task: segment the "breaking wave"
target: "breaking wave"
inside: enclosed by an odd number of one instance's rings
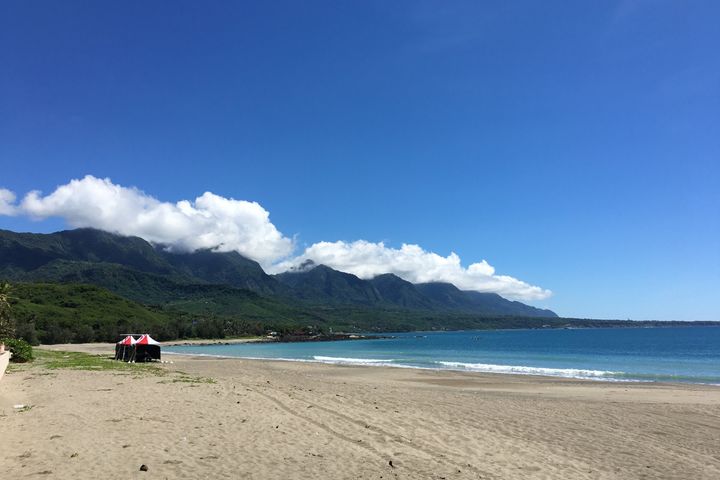
[[[498,373],[548,376],[581,379],[612,380],[625,376],[624,372],[581,369],[566,369],[522,366],[502,365],[490,364],[437,361],[435,363],[449,369],[488,373]]]
[[[318,362],[325,363],[336,364],[359,365],[365,365],[374,366],[382,365],[384,366],[391,365],[394,360],[392,359],[378,359],[356,358],[341,357],[321,356],[313,356],[313,359]]]

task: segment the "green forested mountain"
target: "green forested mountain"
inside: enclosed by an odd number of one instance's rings
[[[235,252],[215,252],[208,250],[202,250],[191,253],[173,253],[160,250],[159,254],[172,265],[176,273],[190,278],[199,279],[212,284],[222,284],[249,290],[266,295],[288,294],[287,289],[272,277],[266,274],[258,263],[248,259]]]
[[[126,237],[92,229],[79,229],[49,234],[22,234],[0,230],[0,278],[18,281],[45,281],[87,283],[104,287],[118,294],[145,304],[162,304],[184,298],[187,286],[203,284],[228,286],[248,290],[262,295],[295,300],[314,305],[322,304],[337,305],[343,304],[382,308],[393,308],[471,313],[481,315],[515,315],[545,317],[556,316],[553,312],[506,300],[498,295],[462,291],[450,284],[414,285],[392,274],[382,275],[370,280],[363,280],[354,275],[337,271],[324,265],[306,265],[303,269],[272,276],[266,274],[257,262],[245,258],[235,252],[222,253],[205,250],[189,253],[171,252],[161,246],[154,246],[139,237]]]
[[[287,272],[275,276],[280,282],[290,287],[292,294],[298,298],[314,302],[369,305],[375,305],[382,302],[382,296],[372,283],[363,280],[354,275],[338,271],[323,265],[318,265],[306,271],[298,272]]]
[[[50,283],[14,283],[10,301],[19,336],[33,343],[58,343],[100,341],[114,342],[120,334],[149,332],[159,340],[196,337],[205,338],[218,338],[241,335],[261,335],[269,330],[292,332],[309,326],[315,331],[342,331],[385,332],[415,330],[525,328],[673,326],[689,324],[685,322],[638,322],[506,316],[482,316],[458,313],[437,314],[430,311],[393,309],[344,305],[317,305],[308,308],[227,286],[194,285],[187,288],[182,299],[159,306],[147,306],[124,298],[100,287],[89,285]],[[717,322],[697,322],[701,325],[719,324]]]
[[[149,306],[127,299],[95,285],[55,283],[14,283],[12,287],[11,306],[13,316],[17,324],[17,334],[34,343],[58,343],[100,341],[113,341],[122,333],[152,332],[155,337],[161,340],[191,337],[220,338],[229,335],[262,334],[268,330],[291,330],[298,325],[312,324],[330,328],[327,318],[315,316],[292,306],[261,296],[256,293],[227,286],[186,285],[180,300],[170,301],[161,306]]]
[[[139,237],[126,237],[92,229],[78,229],[47,234],[16,233],[0,229],[0,276],[11,279],[35,279],[64,280],[65,276],[71,277],[79,275],[78,271],[87,272],[92,265],[101,270],[118,265],[126,270],[158,275],[177,283],[203,283],[224,284],[268,294],[283,292],[283,287],[275,279],[265,273],[257,262],[245,258],[234,252],[224,253],[201,251],[190,253],[173,253],[160,246],[154,246]]]
[[[378,291],[382,292],[382,297],[384,301],[403,307],[414,309],[431,310],[436,307],[435,303],[429,298],[421,293],[415,285],[393,274],[383,274],[373,278],[369,281]]]
[[[462,291],[450,283],[412,284],[392,274],[384,274],[369,280],[363,280],[354,275],[337,271],[324,265],[306,265],[301,270],[287,272],[274,276],[281,282],[292,288],[293,293],[300,298],[317,302],[369,305],[381,307],[475,314],[486,316],[491,315],[500,315],[538,317],[557,317],[553,311],[540,309],[505,299],[497,294]]]
[[[553,311],[535,308],[516,301],[510,301],[494,293],[485,293],[470,291],[462,291],[453,285],[448,283],[434,282],[432,283],[418,284],[414,287],[426,298],[433,302],[438,308],[469,313],[481,311],[489,315],[500,315],[542,317],[557,317]]]
[[[166,312],[151,310],[135,302],[123,298],[99,287],[88,285],[33,283],[35,284],[14,284],[10,301],[12,312],[17,324],[17,333],[34,343],[38,341],[50,343],[84,342],[98,340],[114,339],[119,333],[131,333],[143,328],[164,333],[173,321],[173,317]]]
[[[17,233],[0,229],[0,277],[17,285],[15,314],[25,335],[45,342],[78,341],[90,338],[107,340],[121,330],[138,329],[142,324],[164,339],[193,335],[214,336],[260,333],[268,329],[288,329],[311,325],[318,328],[373,331],[424,329],[487,328],[501,324],[516,325],[519,319],[535,317],[539,326],[557,316],[552,312],[509,301],[497,295],[461,291],[452,285],[439,283],[415,285],[389,273],[367,281],[322,265],[305,264],[302,269],[273,276],[266,274],[259,264],[236,253],[221,253],[205,250],[191,253],[173,252],[137,237],[126,237],[92,229],[79,229],[48,234]]]

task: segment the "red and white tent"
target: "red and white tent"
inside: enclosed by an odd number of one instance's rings
[[[160,345],[160,343],[155,340],[148,334],[143,334],[135,343],[139,345]]]
[[[161,350],[160,343],[155,340],[148,334],[144,334],[136,341],[133,347],[134,351],[133,355],[130,361],[137,362],[155,361],[154,360],[160,361],[161,357]]]
[[[116,343],[119,345],[124,346],[131,346],[138,342],[132,336],[128,335],[122,340]]]
[[[128,335],[123,339],[116,343],[116,352],[115,359],[130,362],[160,361],[161,357],[161,344],[155,340],[148,334],[143,334],[136,340],[133,335]]]
[[[116,343],[115,354],[115,359],[120,360],[129,361],[134,352],[134,347],[136,340],[130,334],[123,339]]]

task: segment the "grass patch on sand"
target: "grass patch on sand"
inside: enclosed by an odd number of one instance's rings
[[[164,384],[185,383],[195,386],[202,384],[213,384],[217,383],[215,379],[208,377],[194,376],[182,371],[170,371],[156,363],[129,363],[115,360],[107,355],[96,355],[78,352],[56,351],[37,349],[34,361],[23,364],[13,364],[7,372],[26,372],[33,376],[55,375],[55,371],[64,369],[69,370],[98,371],[122,375],[132,375],[133,377],[154,376],[167,377],[159,382]]]
[[[44,368],[49,370],[64,369],[95,371],[111,371],[121,373],[137,375],[156,375],[161,376],[167,373],[165,369],[155,364],[149,363],[129,363],[115,360],[106,355],[95,355],[77,352],[53,351],[36,349],[36,357],[32,364],[28,364],[28,366]]]

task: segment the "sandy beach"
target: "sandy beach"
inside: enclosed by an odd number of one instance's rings
[[[523,376],[479,374],[166,355],[173,363],[160,365],[160,373],[132,374],[112,370],[90,371],[31,367],[12,368],[0,383],[0,472],[8,478],[30,477],[66,479],[128,478],[371,479],[720,479],[720,386],[608,383]],[[72,345],[53,348],[109,354],[111,345]]]

